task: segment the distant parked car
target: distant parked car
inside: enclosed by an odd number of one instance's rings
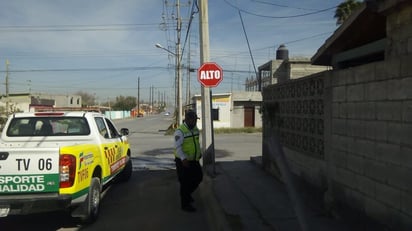
[[[170,112],[166,112],[165,111],[164,116],[169,116],[170,114]]]

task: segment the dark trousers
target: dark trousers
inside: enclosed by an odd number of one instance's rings
[[[189,205],[192,201],[192,199],[191,194],[195,191],[202,180],[203,178],[203,174],[202,169],[199,162],[197,161],[192,161],[188,162],[190,163],[188,167],[184,167],[182,162],[179,158],[175,158],[176,167],[178,179],[180,183],[180,191],[181,203],[182,207]]]

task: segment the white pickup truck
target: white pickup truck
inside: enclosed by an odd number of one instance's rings
[[[9,215],[24,214],[57,210],[69,210],[72,216],[79,217],[85,222],[92,222],[98,217],[102,188],[115,179],[127,181],[132,175],[131,152],[127,137],[129,131],[126,127],[118,131],[111,120],[99,113],[93,112],[34,112],[32,113],[15,113],[9,117],[1,134],[0,145],[0,217],[4,217]]]

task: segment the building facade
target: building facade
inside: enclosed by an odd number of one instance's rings
[[[291,79],[295,79],[303,77],[312,74],[328,70],[331,69],[327,66],[312,65],[310,58],[289,58],[288,51],[284,45],[281,45],[278,49],[276,53],[276,60],[271,60],[264,64],[258,67],[258,78],[253,78],[247,79],[245,83],[246,91],[261,91],[263,88],[272,84],[281,83],[287,81]]]
[[[64,108],[81,108],[82,104],[81,95],[63,95],[43,94],[39,94],[22,93],[20,94],[11,94],[7,97],[4,96],[0,98],[0,106],[4,107],[6,112],[15,112],[19,111],[23,112],[36,111],[36,109],[41,109]]]
[[[211,115],[213,120],[213,128],[233,128],[256,127],[262,127],[262,121],[260,108],[262,97],[260,92],[234,92],[230,93],[212,94],[212,103],[211,107],[212,111]],[[195,110],[200,118],[202,114],[202,104],[200,95],[196,95],[193,97],[195,104]],[[199,130],[202,128],[202,119],[200,119],[198,123]]]

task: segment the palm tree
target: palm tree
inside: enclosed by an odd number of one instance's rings
[[[363,3],[357,0],[345,0],[345,1],[338,5],[335,12],[334,18],[338,19],[337,20],[336,25],[340,25],[341,24],[351,15],[352,11],[357,10],[355,9],[359,8],[362,4]]]

